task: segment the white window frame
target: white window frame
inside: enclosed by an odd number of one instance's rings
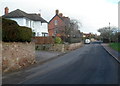
[[[58,20],[55,20],[54,23],[54,25],[58,25]]]

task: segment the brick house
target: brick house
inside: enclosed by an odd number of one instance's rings
[[[55,16],[49,21],[48,26],[48,30],[49,36],[57,36],[62,37],[60,36],[65,36],[65,29],[66,27],[70,27],[70,18],[68,17],[63,16],[63,14],[58,12],[60,11],[58,10],[55,11]]]
[[[92,34],[90,33],[86,34],[88,33],[83,33],[83,37],[86,38],[88,38],[92,36]]]

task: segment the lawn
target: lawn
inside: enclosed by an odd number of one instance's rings
[[[120,43],[110,43],[109,46],[115,50],[119,51],[120,53]]]

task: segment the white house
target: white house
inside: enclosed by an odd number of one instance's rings
[[[35,31],[35,36],[48,36],[48,22],[41,17],[40,14],[29,14],[23,11],[18,9],[13,11],[9,13],[9,10],[7,6],[5,9],[5,15],[1,16],[4,18],[6,18],[16,21],[20,26],[24,26],[29,27],[31,28],[34,33]]]

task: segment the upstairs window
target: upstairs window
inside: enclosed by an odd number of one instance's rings
[[[29,26],[29,21],[30,20],[26,19],[26,26]]]
[[[32,25],[33,27],[34,29],[34,20]]]
[[[58,25],[58,20],[55,20],[54,23],[56,25]]]

